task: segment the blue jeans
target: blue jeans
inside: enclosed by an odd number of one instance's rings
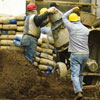
[[[86,64],[87,60],[89,56],[88,54],[71,54],[70,57],[71,62],[70,60],[71,74],[71,78],[73,82],[74,91],[75,93],[80,92],[82,92],[82,88],[83,76],[83,70]]]
[[[22,37],[21,44],[24,48],[25,50],[24,49],[24,54],[28,61],[31,61],[29,62],[33,63],[36,55],[37,45],[37,39],[34,37],[27,35],[25,35]]]

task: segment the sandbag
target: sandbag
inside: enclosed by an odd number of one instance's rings
[[[15,16],[15,18],[19,21],[24,21],[26,18],[26,16]]]
[[[37,52],[42,52],[42,48],[38,46],[37,47]]]
[[[23,32],[16,32],[16,34],[23,34]]]
[[[41,53],[40,57],[43,58],[48,59],[52,61],[53,60],[53,56],[50,55],[45,53]]]
[[[19,31],[23,32],[24,30],[24,26],[17,26],[17,31]]]
[[[7,46],[13,46],[14,44],[12,40],[1,40],[0,43],[0,45]]]
[[[17,50],[23,52],[24,49],[19,47],[13,46],[0,46],[0,50],[8,49],[11,50]]]
[[[17,32],[13,30],[9,31],[11,30],[3,30],[1,31],[3,35],[4,34],[15,35],[16,33]]]
[[[1,30],[3,26],[1,25],[3,24],[0,24],[0,28]]]
[[[36,67],[38,67],[38,63],[36,62],[35,62],[32,64]]]
[[[24,26],[24,23],[26,22],[22,21],[17,21],[17,25],[22,26]]]
[[[53,54],[53,50],[44,48],[41,48],[42,52],[45,53],[53,55],[51,54]]]
[[[35,57],[35,61],[38,62],[40,62],[40,58],[39,57]]]
[[[63,25],[60,25],[57,29],[53,30],[54,44],[56,48],[58,51],[59,52],[63,51],[67,49],[69,44],[69,33],[66,27],[62,24]]]
[[[4,26],[4,23],[2,29],[7,29],[8,30],[13,29],[17,29],[17,25],[15,24],[5,24]]]
[[[41,71],[49,70],[52,71],[53,67],[51,66],[44,65],[40,65],[38,66]]]
[[[44,43],[42,43],[41,46],[43,48],[53,49],[52,50],[54,49],[54,46],[50,44]]]
[[[13,37],[16,35],[1,35],[0,38],[1,39],[7,40],[11,40],[15,38]]]
[[[43,36],[42,40],[44,43],[48,43],[49,41],[50,44],[54,44],[54,39],[49,37],[48,39],[44,37]]]
[[[38,39],[38,45],[41,45],[42,43],[42,39]]]
[[[17,23],[17,19],[16,19],[13,17],[1,17],[0,19],[0,23],[7,24],[16,24]]]
[[[40,61],[40,63],[46,65],[55,66],[55,62],[47,59],[41,58]]]

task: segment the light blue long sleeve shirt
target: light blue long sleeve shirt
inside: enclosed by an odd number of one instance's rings
[[[89,53],[88,44],[88,38],[89,32],[88,28],[83,25],[80,21],[74,22],[70,22],[68,19],[69,14],[73,12],[73,9],[72,9],[68,11],[62,16],[62,19],[66,28],[68,29],[69,33],[69,47],[68,51],[74,53],[72,52],[76,53],[79,52],[84,53],[82,52],[86,53]]]

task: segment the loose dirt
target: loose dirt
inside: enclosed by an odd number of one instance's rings
[[[39,69],[35,67],[28,62],[24,56],[22,52],[16,51],[3,50],[1,51],[0,49],[0,100],[8,100],[6,99],[13,100],[74,100],[75,95],[74,94],[72,83],[70,77],[67,78],[67,80],[59,79],[59,77],[58,76],[53,74],[51,75],[45,75],[38,70]],[[100,88],[85,88],[84,91],[83,96],[84,94],[84,99],[81,100],[100,100]]]

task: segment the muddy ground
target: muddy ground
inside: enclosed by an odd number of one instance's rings
[[[13,100],[74,100],[74,96],[75,97],[72,85],[72,83],[70,79],[70,77],[68,77],[66,81],[62,79],[58,79],[60,78],[56,75],[45,75],[41,73],[38,69],[30,64],[25,58],[23,54],[23,53],[16,51],[3,50],[1,51],[0,52],[0,100],[4,100],[8,99]],[[85,98],[81,99],[84,100],[100,100],[100,89],[99,87],[97,88],[84,88],[84,92],[83,94]]]

